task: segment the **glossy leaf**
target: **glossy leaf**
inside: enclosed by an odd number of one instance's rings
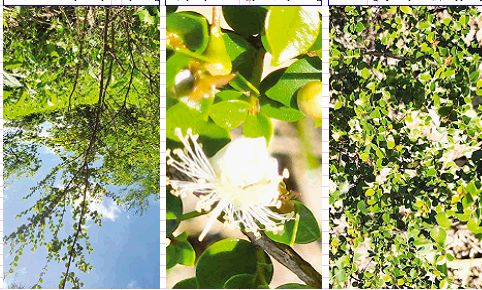
[[[173,289],[198,289],[197,282],[195,277],[193,277],[181,281],[177,283],[173,286]]]
[[[257,114],[258,115],[248,114],[243,126],[243,136],[253,138],[264,136],[267,141],[268,145],[273,133],[273,127],[271,121],[268,117],[261,113]]]
[[[258,96],[259,94],[259,90],[244,77],[240,74],[236,74],[236,77],[231,81],[229,83],[234,89],[244,93],[244,94],[249,95],[253,95]]]
[[[180,12],[178,13],[174,13],[168,14],[166,20],[166,24],[167,30],[176,34],[180,37],[187,47],[193,51],[200,53],[204,51],[208,44],[209,39],[208,28],[208,23],[205,17],[197,13],[191,12]]]
[[[446,238],[447,234],[445,230],[441,227],[435,227],[430,231],[430,235],[438,244],[443,245],[444,245]]]
[[[176,12],[176,11],[178,8],[178,6],[166,6],[166,13],[168,14]]]
[[[441,226],[445,228],[447,228],[451,227],[452,223],[451,222],[447,216],[448,215],[444,212],[439,212],[435,217],[437,221],[437,223]]]
[[[250,36],[260,34],[263,28],[267,10],[265,7],[259,6],[223,6],[223,15],[226,21],[233,30],[243,36]]]
[[[475,234],[477,234],[482,233],[482,227],[478,225],[481,223],[480,222],[479,219],[475,218],[471,218],[467,223],[467,228],[472,232]]]
[[[294,283],[289,283],[277,287],[276,289],[313,289],[307,285],[300,284]]]
[[[226,289],[253,289],[257,288],[256,277],[255,275],[249,274],[240,274],[233,276],[226,281],[223,288]]]
[[[230,58],[232,62],[232,70],[242,75],[247,79],[251,78],[255,64],[256,51],[252,45],[242,37],[236,34],[231,32],[224,33],[224,40],[227,51]]]
[[[200,142],[204,145],[208,155],[213,155],[223,147],[230,141],[230,134],[228,130],[220,127],[214,123],[205,121],[200,113],[195,110],[188,107],[183,103],[178,103],[166,111],[167,124],[166,137],[173,141],[179,142],[179,139],[174,134],[175,128],[181,128],[183,134],[186,134],[188,128],[192,128],[193,134],[200,134]]]
[[[283,74],[276,84],[265,92],[266,96],[271,99],[277,101],[286,106],[297,110],[296,95],[297,90],[310,81],[319,81],[321,78],[321,60],[316,57],[313,58],[304,58],[293,63]]]
[[[322,33],[322,24],[321,26],[322,21],[322,17],[321,13],[319,13],[320,25],[318,35],[313,45],[312,45],[308,51],[316,51],[321,58],[322,52],[322,44],[323,40]]]
[[[266,18],[265,24],[266,38],[269,44],[270,51],[273,56],[272,66],[276,66],[283,62],[306,52],[314,43],[318,35],[320,23],[318,10],[314,7],[306,6],[273,6],[269,8]]]
[[[166,266],[168,270],[177,264],[180,264],[191,267],[194,266],[195,258],[195,253],[193,248],[191,244],[187,241],[188,235],[185,231],[183,233],[176,237],[172,239],[170,244],[166,249]]]
[[[242,101],[236,100],[231,101],[226,101],[214,104],[210,110],[210,116],[217,125],[224,128],[231,129],[235,128],[239,126],[244,122],[248,115],[248,112],[251,106],[249,103]]]
[[[196,267],[196,277],[199,288],[219,289],[223,288],[224,284],[232,277],[241,274],[248,274],[255,275],[258,265],[257,254],[257,250],[249,241],[234,239],[226,239],[215,243],[208,248],[200,257]],[[271,279],[272,275],[272,267],[271,270],[265,269],[264,275],[268,283]],[[272,264],[269,258],[265,253],[263,263]]]
[[[216,96],[218,98],[222,101],[228,101],[242,99],[243,95],[243,94],[237,91],[231,90],[224,90],[222,91],[217,93]]]
[[[295,122],[303,118],[304,116],[299,110],[291,108],[263,96],[260,96],[260,103],[261,107],[260,112],[269,117],[272,118],[287,122]]]
[[[317,240],[321,239],[321,231],[317,221],[312,212],[302,203],[297,201],[292,201],[295,205],[296,209],[296,213],[300,216],[299,221],[293,220],[286,222],[284,227],[285,229],[283,233],[279,235],[275,235],[274,233],[270,232],[265,232],[269,237],[274,240],[285,244],[290,245],[294,234],[295,236],[294,242],[300,244],[310,243]]]

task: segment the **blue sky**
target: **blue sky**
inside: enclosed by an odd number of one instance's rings
[[[95,267],[85,275],[76,268],[71,268],[84,284],[84,288],[99,289],[151,289],[160,288],[160,236],[159,232],[160,224],[159,202],[151,201],[149,209],[141,216],[136,215],[134,211],[125,211],[108,198],[104,198],[94,209],[103,214],[101,227],[97,226],[91,219],[87,223],[88,233],[93,249],[92,255],[86,254],[86,261]],[[32,206],[38,198],[38,194],[34,195],[28,200],[23,201],[20,199],[30,193],[30,187],[35,186],[50,170],[54,166],[60,162],[59,158],[44,147],[39,150],[43,163],[35,177],[29,179],[9,180],[5,181],[4,199],[4,235],[8,235],[27,220],[31,215],[15,220],[16,215]],[[19,261],[14,273],[5,279],[6,285],[14,281],[23,285],[28,288],[35,284],[46,262],[47,250],[39,247],[33,254],[31,250],[32,246],[27,244]],[[42,288],[58,288],[61,274],[65,271],[65,262],[49,262],[47,273],[43,277]],[[4,272],[8,271],[9,265],[15,257],[7,255],[10,248],[8,244],[4,249]],[[61,231],[61,237],[74,233],[71,217],[65,224]],[[46,239],[50,232],[47,226],[46,231]],[[118,190],[112,187],[108,190]],[[70,288],[71,284],[65,287]]]

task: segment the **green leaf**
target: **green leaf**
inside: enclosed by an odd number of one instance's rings
[[[392,139],[388,140],[387,141],[387,148],[389,149],[393,149],[395,146],[396,145],[394,140]]]
[[[265,26],[266,39],[269,44],[270,52],[273,56],[272,65],[276,66],[283,62],[295,57],[306,52],[314,43],[318,35],[320,23],[319,14],[316,7],[306,6],[270,6],[266,17]]]
[[[237,91],[233,90],[224,90],[222,91],[217,93],[216,96],[216,97],[222,101],[238,100],[239,99],[243,97],[243,94]]]
[[[138,12],[137,13],[141,22],[145,23],[149,25],[151,25],[155,23],[155,18],[152,16],[150,14],[148,10],[142,7],[138,10]]]
[[[223,15],[226,21],[233,30],[241,35],[246,37],[255,35],[260,34],[263,28],[264,22],[266,16],[267,10],[265,7],[257,6],[223,6]]]
[[[430,23],[429,23],[425,21],[421,21],[420,23],[419,21],[419,28],[423,30],[424,29],[426,29],[430,27],[431,26]]]
[[[176,12],[176,11],[178,8],[178,6],[166,6],[166,13],[168,14]]]
[[[233,276],[226,281],[223,288],[226,289],[253,289],[257,288],[256,277],[255,275],[249,274],[240,274]]]
[[[368,196],[372,196],[376,193],[375,192],[373,189],[369,189],[365,192],[365,196],[370,197]]]
[[[312,242],[317,240],[321,238],[321,231],[316,219],[311,211],[302,203],[297,201],[293,201],[296,207],[296,210],[300,217],[298,228],[296,235],[295,243],[303,244]]]
[[[270,231],[265,231],[265,233],[268,237],[274,241],[285,244],[291,246],[294,244],[294,240],[296,239],[296,236],[295,236],[299,226],[299,218],[297,222],[297,220],[291,220],[285,223],[283,232],[276,234]]]
[[[478,191],[476,186],[474,182],[475,181],[472,181],[468,183],[465,189],[466,191],[467,192],[472,195],[476,195],[477,191]]]
[[[293,283],[289,283],[287,284],[281,285],[276,288],[277,289],[313,289],[310,286],[301,284]]]
[[[479,79],[479,72],[477,71],[475,71],[471,73],[470,76],[470,80],[473,82],[477,82]]]
[[[445,228],[450,228],[452,224],[450,220],[448,218],[446,213],[444,212],[439,212],[435,217],[437,221],[437,223],[441,226]]]
[[[268,145],[273,133],[273,127],[270,119],[262,113],[258,113],[257,115],[249,114],[246,119],[243,126],[243,136],[253,138],[264,136],[266,140]]]
[[[241,125],[246,119],[248,115],[249,110],[252,106],[248,103],[243,101],[236,100],[231,101],[226,101],[214,104],[211,108],[209,116],[213,119],[213,121],[221,127],[229,129],[235,128]]]
[[[441,227],[434,227],[430,232],[431,237],[439,244],[442,245],[444,245],[447,234],[445,230]]]
[[[260,93],[259,93],[258,89],[254,86],[240,74],[236,74],[236,77],[228,84],[232,87],[236,90],[237,90],[244,93],[244,94],[251,95],[259,96]]]
[[[12,70],[13,69],[21,67],[24,65],[24,62],[16,60],[10,60],[12,61],[8,61],[4,62],[4,69]]]
[[[178,103],[169,109],[168,109],[166,113],[167,126],[166,135],[167,139],[174,141],[179,142],[178,137],[174,135],[175,128],[180,128],[183,134],[185,135],[188,128],[192,128],[193,134],[200,134],[200,143],[202,143],[208,155],[212,156],[213,155],[227,144],[230,140],[230,132],[226,129],[220,127],[213,122],[205,121],[199,112],[190,108],[183,103]]]
[[[286,68],[271,72],[268,76],[266,76],[263,80],[260,85],[260,89],[261,95],[259,98],[261,108],[261,112],[271,118],[273,118],[287,122],[294,122],[300,120],[305,116],[298,110],[284,105],[265,96],[265,92],[274,86],[278,82],[285,72]]]
[[[361,159],[364,161],[366,161],[370,159],[370,154],[366,153],[362,153],[360,156],[360,160]]]
[[[482,227],[479,226],[480,223],[479,219],[475,218],[471,218],[467,223],[467,228],[475,234],[477,234],[482,233]]]
[[[322,69],[321,68],[322,63],[320,58],[315,57],[313,58],[303,58],[290,65],[290,66],[283,74],[275,85],[265,91],[267,97],[280,103],[290,108],[297,109],[296,93],[302,86],[311,81],[320,81]]]
[[[365,68],[363,68],[360,72],[361,76],[365,79],[369,78],[371,74],[369,69]]]
[[[174,238],[166,249],[166,266],[168,270],[177,264],[181,264],[187,266],[193,267],[195,260],[195,253],[193,248],[191,244],[187,241],[188,235],[186,232],[185,232]]]
[[[252,74],[253,72],[256,55],[256,51],[252,45],[242,37],[234,33],[230,32],[223,33],[223,37],[228,54],[232,63],[232,71],[240,74],[247,79],[251,79]]]
[[[412,14],[412,8],[408,6],[401,6],[400,9],[401,11],[407,14]]]
[[[192,12],[180,12],[178,13],[172,13],[167,15],[166,22],[166,26],[168,31],[177,34],[189,49],[198,53],[202,53],[208,44],[209,39],[208,28],[208,23],[205,17],[200,14]]]
[[[171,97],[179,97],[190,92],[194,83],[194,79],[190,72],[186,69],[191,61],[192,63],[192,58],[183,54],[178,53],[174,53],[167,61],[166,66],[166,87],[170,88],[175,85],[173,94],[170,89],[168,92],[174,95]],[[182,75],[177,75],[182,71]],[[178,84],[175,83],[177,77]]]
[[[173,289],[198,289],[198,287],[197,282],[195,277],[193,277],[181,281],[177,283],[173,286]]]
[[[182,202],[180,198],[176,197],[171,194],[171,189],[168,185],[168,187],[166,187],[167,192],[166,193],[166,204],[167,208],[166,213],[166,236],[170,236],[175,230],[178,227],[182,213]]]
[[[196,277],[199,288],[204,289],[221,289],[228,280],[232,277],[241,274],[248,274],[255,275],[258,268],[258,262],[271,265],[271,261],[266,254],[262,255],[264,261],[258,261],[257,249],[249,242],[245,240],[233,239],[226,239],[217,242],[209,247],[201,256],[198,261],[196,268]],[[267,282],[271,281],[272,275],[272,267],[262,268]]]
[[[321,26],[322,17],[321,13],[319,13],[320,25],[317,39],[316,39],[314,44],[312,45],[308,51],[314,51],[318,52],[318,54],[321,58],[322,48],[323,39],[322,32],[322,24]]]
[[[296,212],[299,216],[299,221],[291,220],[285,223],[284,228],[284,232],[276,236],[273,232],[265,231],[266,235],[275,241],[289,245],[291,245],[293,240],[293,235],[296,235],[293,243],[303,244],[310,243],[315,241],[321,238],[321,231],[317,221],[313,214],[303,203],[296,201],[292,201],[296,208]]]
[[[356,31],[357,33],[361,33],[364,29],[365,30],[366,27],[365,26],[362,22],[358,22],[356,26]]]
[[[6,72],[4,72],[4,85],[7,87],[16,88],[24,86],[14,77],[8,73]]]
[[[299,110],[288,107],[283,105],[264,96],[260,96],[259,101],[260,99],[260,108],[261,106],[260,112],[271,118],[272,118],[287,122],[295,122],[302,119],[304,116]]]

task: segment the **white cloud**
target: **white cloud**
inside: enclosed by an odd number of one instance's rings
[[[137,281],[133,280],[131,280],[131,281],[127,286],[128,289],[141,289],[138,285]]]
[[[121,208],[114,201],[111,200],[107,201],[103,201],[97,204],[98,203],[91,203],[88,208],[92,211],[96,211],[100,214],[102,214],[102,217],[114,221],[118,218],[121,212]]]
[[[102,201],[97,198],[92,196],[90,192],[88,192],[87,200],[89,204],[89,210],[92,212],[96,211],[103,216],[101,218],[106,218],[114,222],[120,215],[121,211],[121,207],[116,204],[113,200],[102,200]],[[82,201],[81,197],[74,202],[76,208],[80,205]],[[87,221],[92,220],[88,215]]]
[[[47,131],[52,128],[52,124],[48,122],[46,122],[40,125],[41,132],[39,134],[40,137],[51,137],[51,133]]]

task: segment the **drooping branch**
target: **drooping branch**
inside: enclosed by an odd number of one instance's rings
[[[84,41],[86,30],[87,21],[88,17],[87,18],[90,8],[91,7],[86,7],[85,12],[85,14],[83,26],[83,30],[81,35],[79,52],[78,57],[79,58],[76,69],[76,73],[72,90],[69,97],[69,101],[68,112],[72,111],[71,110],[71,100],[74,93],[75,92],[78,81],[81,64],[82,64],[81,57],[83,53]]]
[[[284,244],[278,243],[272,240],[261,231],[261,237],[257,239],[252,233],[247,233],[243,232],[255,246],[262,249],[276,260],[295,274],[308,285],[316,289],[322,289],[322,275],[314,269],[312,265],[307,262],[289,246]]]
[[[103,29],[103,39],[104,43],[103,50],[103,54],[101,63],[100,78],[99,91],[98,104],[95,123],[88,147],[86,150],[84,163],[83,163],[82,167],[85,171],[85,180],[83,198],[81,205],[82,208],[78,224],[77,230],[75,234],[73,243],[71,248],[69,252],[69,260],[67,265],[67,269],[62,283],[62,289],[65,289],[66,280],[69,275],[69,271],[73,256],[75,246],[79,235],[82,230],[82,225],[83,219],[87,205],[86,199],[87,197],[87,192],[89,188],[89,158],[91,151],[94,147],[94,145],[100,122],[103,100],[105,95],[104,80],[105,61],[109,47],[108,48],[107,34],[108,36],[109,20],[110,8],[106,7],[105,22]]]

